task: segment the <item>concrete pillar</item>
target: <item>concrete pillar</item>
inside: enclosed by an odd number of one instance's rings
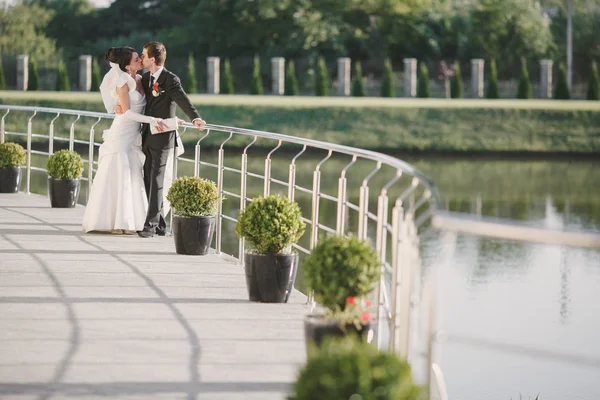
[[[552,77],[553,65],[553,61],[549,59],[540,60],[541,69],[540,80],[540,99],[552,99],[552,92],[553,84]]]
[[[219,94],[220,90],[220,57],[207,57],[207,71],[208,71],[207,75],[208,83],[207,81],[208,94]]]
[[[338,95],[343,96],[349,96],[351,91],[351,59],[347,57],[343,57],[337,59],[338,67]]]
[[[91,91],[92,64],[92,55],[79,55],[79,91]]]
[[[285,90],[285,58],[281,57],[274,57],[271,59],[272,81],[272,94],[277,95],[283,95]]]
[[[412,98],[416,97],[417,91],[417,60],[414,58],[404,58],[404,97]]]
[[[471,80],[472,98],[484,98],[484,67],[485,61],[482,59],[471,59]]]
[[[26,91],[28,84],[28,75],[29,65],[28,67],[29,55],[17,55],[17,85],[16,89]]]

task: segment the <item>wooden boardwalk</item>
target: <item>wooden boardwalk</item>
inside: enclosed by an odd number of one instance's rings
[[[257,304],[248,301],[242,267],[227,256],[184,256],[175,254],[172,238],[143,238],[105,234],[83,235],[80,224],[84,208],[52,209],[46,196],[18,194],[0,194],[0,400],[59,399],[240,399],[284,399],[305,357],[302,318],[307,313],[306,298],[296,291],[288,304]]]

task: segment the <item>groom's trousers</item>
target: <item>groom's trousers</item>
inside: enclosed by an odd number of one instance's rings
[[[154,147],[146,142],[143,147],[143,151],[146,157],[144,168],[144,182],[148,199],[148,210],[146,220],[144,226],[144,231],[148,231],[154,233],[164,233],[166,230],[166,222],[163,215],[164,183],[165,171],[169,155],[173,152],[173,147]]]

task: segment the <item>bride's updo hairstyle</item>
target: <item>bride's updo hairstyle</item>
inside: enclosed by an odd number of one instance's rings
[[[122,71],[127,72],[125,67],[130,64],[132,58],[132,54],[137,51],[131,47],[125,46],[123,47],[113,47],[108,50],[105,56],[105,59],[110,62],[118,64]]]

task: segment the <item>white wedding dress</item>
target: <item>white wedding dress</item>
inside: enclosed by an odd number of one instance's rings
[[[103,143],[99,149],[98,166],[91,189],[83,220],[83,228],[85,232],[120,230],[139,231],[143,229],[148,206],[148,202],[143,179],[143,167],[145,156],[141,149],[141,125],[139,121],[130,119],[123,115],[117,115],[110,128],[103,133]],[[124,72],[117,85],[125,78],[129,88],[130,111],[139,114],[143,114],[146,103],[145,95],[136,90],[136,82]],[[117,86],[113,88],[116,96]]]

